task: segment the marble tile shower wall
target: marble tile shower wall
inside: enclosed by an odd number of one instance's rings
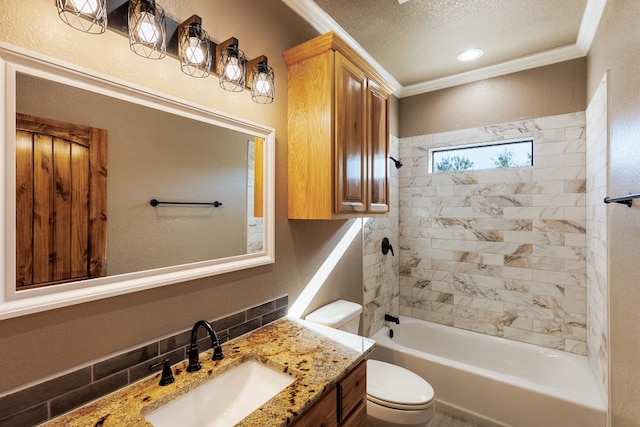
[[[364,290],[363,294],[364,313],[362,319],[362,335],[371,336],[384,325],[384,313],[398,314],[399,309],[398,278],[399,273],[398,210],[398,174],[401,169],[394,168],[393,162],[389,162],[389,196],[390,208],[389,213],[382,217],[368,218],[363,227],[363,282]],[[389,155],[398,159],[399,139],[391,134],[389,144]],[[391,244],[394,248],[395,257],[389,253],[385,256],[381,252],[381,242],[384,237],[389,238]]]
[[[406,315],[456,327],[581,354],[586,354],[586,235],[585,114],[580,112],[455,131],[405,138],[400,140],[400,155],[406,166],[400,170],[400,313]],[[534,140],[534,167],[428,174],[428,148],[507,140],[532,136]]]
[[[608,401],[608,295],[607,214],[607,205],[602,202],[608,194],[607,178],[608,174],[608,154],[607,75],[605,74],[586,111],[586,169],[588,178],[587,187],[587,309],[588,316],[587,337],[589,362],[594,373],[604,402]]]

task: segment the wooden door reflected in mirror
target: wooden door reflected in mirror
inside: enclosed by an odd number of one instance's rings
[[[16,114],[16,289],[26,289],[60,283],[106,276],[107,169],[107,130],[100,129],[22,114]]]

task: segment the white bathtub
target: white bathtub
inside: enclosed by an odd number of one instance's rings
[[[432,323],[400,316],[400,325],[388,324],[394,332],[393,339],[389,339],[389,327],[382,328],[372,338],[378,343],[370,358],[389,362],[406,368],[420,375],[431,384],[434,389],[438,408],[476,422],[483,426],[550,427],[605,427],[606,411],[586,357]]]

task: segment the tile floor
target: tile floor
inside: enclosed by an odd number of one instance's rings
[[[436,416],[433,423],[432,422],[432,427],[480,427],[478,424],[448,413],[436,410]]]

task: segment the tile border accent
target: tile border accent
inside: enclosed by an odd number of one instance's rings
[[[191,330],[189,329],[140,347],[94,363],[71,372],[5,396],[0,397],[0,427],[22,427],[42,423],[62,414],[156,373],[148,373],[148,365],[169,357],[172,365],[186,359]],[[283,296],[212,321],[212,326],[223,341],[235,338],[285,316],[288,309],[288,295]],[[201,327],[198,344],[201,352],[211,347],[211,343]]]

